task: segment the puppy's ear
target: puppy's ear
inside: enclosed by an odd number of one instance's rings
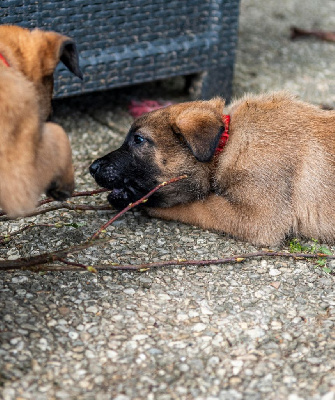
[[[74,74],[81,79],[83,79],[83,76],[79,66],[79,58],[77,49],[76,45],[74,41],[70,39],[69,39],[62,41],[59,51],[59,58],[68,69]]]
[[[186,143],[198,161],[203,162],[209,162],[213,157],[221,136],[224,130],[224,127],[222,121],[222,110],[219,114],[216,110],[197,108],[189,108],[184,111],[177,117],[174,128],[177,134],[179,134]]]
[[[39,37],[40,48],[39,49],[39,56],[43,64],[44,73],[49,74],[53,73],[59,61],[62,61],[65,66],[74,74],[81,79],[84,79],[79,65],[79,56],[75,42],[70,38],[55,32],[45,32],[38,29],[34,29],[31,34]]]

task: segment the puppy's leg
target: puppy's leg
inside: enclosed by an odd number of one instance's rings
[[[52,196],[55,200],[64,200],[69,197],[70,197],[74,188],[74,172],[72,162],[72,157],[70,143],[65,131],[58,125],[53,123],[44,123],[41,142],[39,147],[37,163],[36,164],[37,170],[44,176],[41,178],[43,187],[41,191],[46,191],[48,195]]]
[[[246,205],[237,205],[231,204],[228,200],[221,196],[215,195],[211,195],[202,201],[179,205],[169,208],[147,208],[147,212],[152,216],[170,220],[176,220],[185,223],[199,226],[205,229],[213,230],[223,232],[250,242],[257,245],[264,245],[266,246],[278,244],[282,241],[290,230],[289,215],[281,215],[280,218],[276,218],[271,211],[262,205],[261,207]]]
[[[40,194],[39,189],[35,184],[35,179],[34,172],[28,164],[25,169],[15,166],[13,168],[10,162],[6,165],[5,173],[1,174],[0,185],[0,205],[2,209],[7,215],[8,217],[13,218],[26,215],[34,210]],[[7,169],[12,167],[13,170]]]
[[[0,163],[0,170],[5,172],[1,174],[0,185],[0,205],[9,217],[15,217],[27,215],[36,207],[39,198],[44,191],[57,200],[64,200],[70,196],[74,187],[74,175],[72,163],[71,149],[69,140],[65,132],[59,125],[52,123],[47,123],[43,125],[40,142],[35,144],[38,149],[28,152],[18,151],[14,154],[17,158],[19,162],[14,163],[14,156],[12,156],[13,160],[8,157],[2,159]],[[26,140],[25,146],[31,145],[31,141]],[[27,137],[31,140],[31,136]]]

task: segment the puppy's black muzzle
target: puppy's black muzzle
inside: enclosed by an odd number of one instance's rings
[[[89,168],[89,171],[93,178],[95,178],[95,177],[99,172],[101,168],[101,164],[100,160],[95,160],[91,165]]]
[[[96,181],[98,185],[110,190],[108,197],[108,201],[117,209],[121,209],[125,207],[129,204],[139,199],[146,194],[157,185],[156,174],[156,170],[147,163],[137,159],[127,150],[126,145],[119,149],[110,153],[103,157],[94,161],[89,168],[90,173]],[[153,200],[152,197],[146,205],[150,204]]]
[[[139,197],[137,190],[132,187],[132,185],[128,185],[129,181],[128,176],[127,178],[128,172],[131,176],[131,169],[129,153],[124,152],[121,148],[113,152],[103,157],[94,161],[89,168],[90,173],[96,181],[98,185],[111,190],[111,191],[107,198],[110,203],[116,208],[121,209],[125,207]]]
[[[96,181],[98,185],[108,189],[113,189],[115,185],[118,185],[122,179],[123,172],[123,168],[115,160],[112,153],[111,153],[103,157],[94,161],[89,168],[90,173]]]

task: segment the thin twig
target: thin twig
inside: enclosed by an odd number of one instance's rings
[[[120,270],[146,270],[154,268],[179,265],[182,266],[196,266],[213,265],[231,263],[239,263],[251,258],[266,257],[282,257],[299,259],[312,258],[318,258],[335,259],[335,255],[328,255],[320,253],[316,254],[304,253],[290,253],[282,252],[260,251],[261,252],[248,253],[237,255],[235,255],[220,259],[202,260],[188,260],[182,259],[140,264],[118,265],[113,264],[104,266],[95,266],[95,268],[100,269],[107,268],[105,269]]]
[[[72,262],[62,258],[59,258],[58,261],[59,261],[67,265],[69,265],[78,268],[84,269],[88,271],[89,272],[97,273],[97,271],[94,267],[85,265],[80,263]]]
[[[0,270],[18,269],[27,268],[37,265],[41,265],[56,261],[64,262],[67,256],[74,253],[96,245],[107,244],[111,239],[96,240],[99,234],[118,218],[129,210],[142,203],[155,192],[164,186],[171,184],[180,180],[186,178],[185,174],[184,176],[180,176],[158,185],[146,195],[137,201],[129,205],[99,229],[97,233],[84,243],[53,252],[45,253],[35,256],[21,258],[14,260],[5,260],[0,262]],[[91,266],[83,266],[83,268],[89,269]],[[86,209],[94,206],[85,206]]]
[[[6,260],[0,261],[0,270],[9,270],[26,269],[33,266],[47,264],[51,262],[60,261],[66,258],[69,254],[73,254],[86,249],[93,246],[98,246],[105,245],[113,239],[109,238],[104,238],[106,239],[97,240],[93,242],[89,241],[82,243],[78,245],[71,246],[54,252],[43,253],[35,256],[25,257],[19,258],[15,260]]]
[[[11,233],[1,236],[0,237],[0,244],[9,242],[13,237],[29,229],[35,228],[38,227],[56,227],[56,225],[54,224],[36,224],[32,223],[22,227]]]
[[[99,205],[93,205],[73,204],[65,202],[63,202],[58,205],[54,205],[43,209],[37,210],[25,216],[26,217],[31,217],[39,215],[42,215],[52,211],[60,210],[61,209],[65,209],[73,211],[93,211],[108,210],[112,210],[112,208],[109,204]],[[2,216],[1,213],[0,216]]]
[[[89,211],[110,210],[112,209],[110,205],[109,204],[99,205],[91,205],[73,204],[65,202],[64,202],[59,205],[52,206],[48,208],[37,211],[28,215],[29,217],[37,215],[44,214],[48,212],[53,211],[60,209],[65,209],[73,211]]]
[[[172,266],[196,266],[213,265],[242,262],[247,259],[261,257],[282,257],[300,259],[316,258],[331,259],[335,259],[335,255],[331,255],[320,253],[294,253],[282,252],[262,251],[231,256],[225,258],[208,260],[189,260],[181,259],[157,262],[152,263],[119,265],[114,263],[107,265],[90,266],[70,261],[66,259],[69,254],[73,254],[93,246],[106,245],[112,238],[97,239],[100,233],[127,211],[146,201],[150,196],[162,187],[180,180],[186,178],[186,176],[180,176],[169,181],[161,183],[147,194],[137,201],[129,205],[105,224],[87,241],[81,244],[70,247],[50,253],[45,253],[35,256],[20,258],[16,260],[5,260],[0,262],[0,270],[6,270],[29,269],[34,271],[47,270],[67,271],[72,270],[84,269],[90,272],[97,272],[97,270],[119,270],[146,271],[153,268]],[[67,267],[57,265],[40,267],[51,262],[60,262],[67,265]],[[30,224],[15,232],[20,233],[29,228],[37,225]],[[45,226],[43,223],[39,225]]]
[[[335,42],[335,32],[316,30],[306,30],[299,28],[295,27],[291,27],[291,39],[294,40],[299,38],[310,37],[314,37],[321,40],[331,42]]]
[[[147,194],[135,202],[130,204],[125,208],[117,214],[105,224],[100,227],[98,231],[94,234],[92,236],[89,240],[95,240],[100,234],[103,231],[110,225],[114,222],[124,214],[131,209],[143,203],[154,193],[161,188],[165,186],[176,182],[183,179],[188,178],[186,177],[188,176],[184,175],[172,179],[166,182],[164,182],[158,185]]]
[[[94,190],[90,191],[88,191],[74,192],[71,197],[71,198],[76,197],[81,197],[92,196],[98,194],[103,193],[108,191],[108,189],[102,188]],[[58,201],[51,198],[47,198],[47,199],[40,201],[38,206],[44,205],[53,202]]]
[[[181,267],[184,266],[196,266],[215,265],[231,263],[240,263],[251,258],[270,257],[279,257],[299,259],[315,259],[322,258],[330,260],[335,259],[335,255],[329,255],[321,253],[312,254],[310,253],[294,253],[282,252],[261,251],[257,252],[240,254],[218,259],[202,260],[190,260],[180,259],[157,262],[138,264],[117,264],[113,263],[104,265],[96,265],[92,268],[96,270],[123,270],[144,272],[154,268],[159,268],[173,266]],[[89,270],[90,266],[73,262],[66,261],[62,256],[66,256],[65,251],[62,255],[61,251],[53,253],[54,257],[51,261],[59,261],[64,263],[73,267],[72,270],[82,269],[84,268]],[[31,269],[36,271],[36,265],[38,264],[33,264],[22,266],[15,265],[3,267],[3,261],[0,264],[0,269]],[[47,267],[47,270],[67,271],[72,269],[66,267],[62,267],[57,265]],[[91,246],[95,244],[105,244],[112,239],[103,240],[91,242]],[[77,252],[83,249],[83,247],[77,246],[76,251]],[[46,270],[45,267],[37,267],[40,270]],[[69,253],[74,253],[72,249]]]
[[[38,210],[28,215],[29,217],[41,214],[44,214],[50,211],[54,211],[63,208],[76,209],[81,209],[82,205],[72,205],[73,208],[70,208],[70,206],[66,206],[67,202],[61,202],[59,205],[44,209],[40,210]],[[98,189],[96,189],[91,191],[87,191],[75,192],[72,194],[71,198],[76,197],[81,197],[92,196],[98,194],[103,193],[108,191],[108,189],[102,188]],[[58,202],[58,201],[51,198],[47,198],[39,202],[38,207],[54,202]],[[7,215],[3,212],[0,212],[0,217]],[[84,209],[87,210],[96,210],[96,208],[87,208],[89,209]],[[100,207],[98,206],[85,206],[88,207]],[[103,210],[105,209],[104,207]]]

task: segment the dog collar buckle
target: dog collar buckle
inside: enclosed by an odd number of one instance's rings
[[[0,53],[0,61],[7,67],[9,67],[10,66],[8,62],[4,56]]]
[[[215,151],[215,155],[219,154],[222,151],[226,144],[228,140],[229,136],[229,131],[230,115],[222,115],[222,119],[224,126],[224,130],[221,136],[217,147]]]

